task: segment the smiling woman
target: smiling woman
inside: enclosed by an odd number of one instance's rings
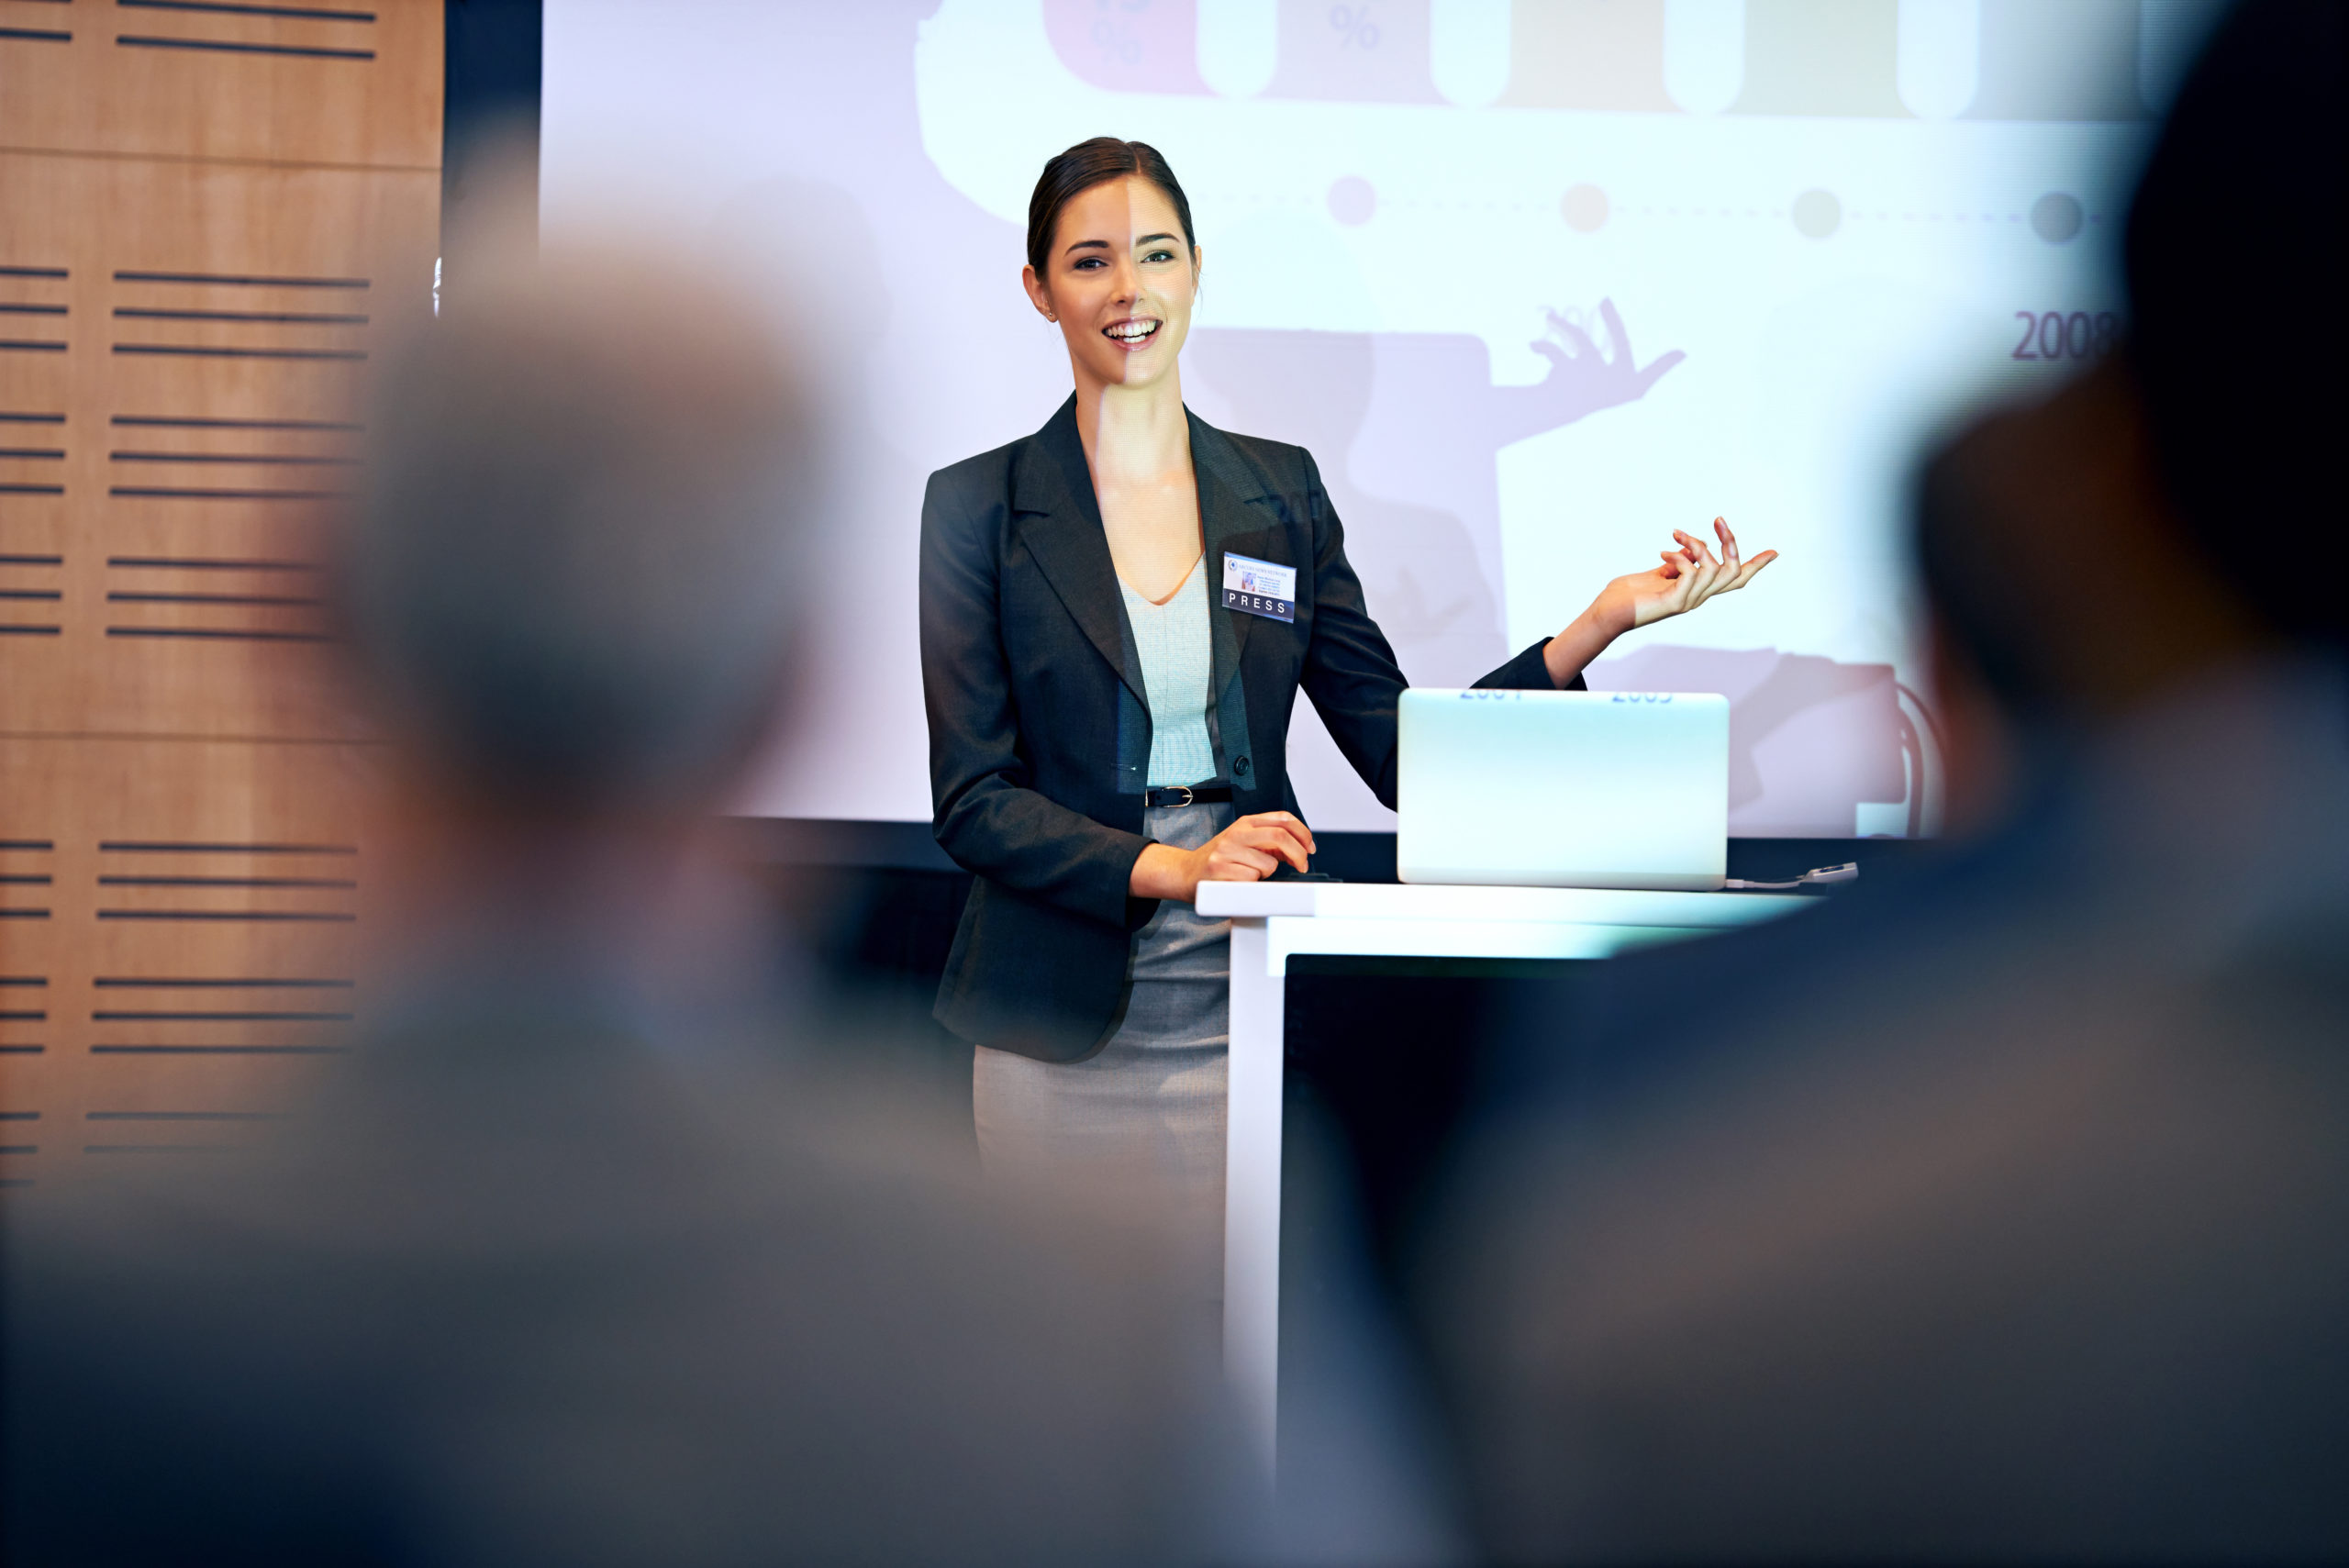
[[[1401,670],[1368,610],[1312,456],[1298,447],[1219,431],[1184,407],[1178,366],[1203,269],[1187,202],[1165,159],[1146,144],[1102,138],[1050,160],[1031,199],[1024,288],[1067,345],[1074,394],[1037,434],[932,474],[922,516],[920,634],[938,842],[976,878],[941,983],[937,1017],[977,1046],[974,1096],[983,1159],[991,1166],[1066,1188],[1118,1182],[1168,1201],[1206,1303],[1219,1295],[1229,927],[1193,911],[1198,884],[1307,873],[1315,844],[1286,778],[1287,721],[1300,689],[1377,797],[1394,804]],[[1614,580],[1576,620],[1477,683],[1522,689],[1581,688],[1581,670],[1620,634],[1745,584],[1774,553],[1741,562],[1733,536],[1716,519],[1721,552],[1684,533],[1656,568]]]

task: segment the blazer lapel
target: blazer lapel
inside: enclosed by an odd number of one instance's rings
[[[1122,598],[1076,426],[1074,395],[1027,444],[1017,468],[1012,500],[1020,535],[1055,594],[1082,631],[1127,687],[1147,706],[1147,695],[1139,672],[1130,667],[1126,652]]]
[[[1291,566],[1278,519],[1266,517],[1259,506],[1274,494],[1258,472],[1220,431],[1191,414],[1189,421],[1193,462],[1197,484],[1213,635],[1213,680],[1219,693],[1239,673],[1241,655],[1258,617],[1225,608],[1222,603],[1223,560],[1230,552]],[[1306,592],[1305,573],[1300,570],[1299,593]]]
[[[1136,698],[1148,704],[1143,680],[1129,656],[1122,598],[1075,422],[1074,395],[1025,447],[1015,477],[1012,502],[1021,537],[1071,617]],[[1212,687],[1220,694],[1239,673],[1241,656],[1257,617],[1224,608],[1221,603],[1223,557],[1231,552],[1290,565],[1284,527],[1260,509],[1277,496],[1264,476],[1220,431],[1191,414],[1189,423],[1212,626]],[[1300,594],[1308,588],[1300,569]]]

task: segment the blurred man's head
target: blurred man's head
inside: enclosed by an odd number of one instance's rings
[[[615,255],[502,260],[452,292],[449,310],[389,358],[369,420],[370,462],[337,550],[340,599],[357,662],[395,743],[443,788],[532,815],[688,811],[712,801],[769,727],[783,694],[808,529],[821,493],[809,409],[761,323],[772,319],[676,266]]]
[[[2179,93],[2132,206],[2125,243],[2133,375],[2144,409],[2155,467],[2188,536],[2212,570],[2282,634],[2297,639],[2349,642],[2349,539],[2341,528],[2340,468],[2344,360],[2343,216],[2349,198],[2349,144],[2340,119],[2349,95],[2349,10],[2333,0],[2258,0],[2241,6],[2220,30]]]
[[[1977,683],[2008,716],[2044,727],[2099,721],[2221,663],[2275,650],[2349,642],[2349,552],[2331,489],[2341,409],[2342,318],[2328,304],[2341,254],[2345,149],[2334,120],[2342,99],[2344,10],[2329,3],[2254,0],[2228,17],[2181,91],[2131,206],[2126,259],[2132,317],[2130,350],[2038,406],[1980,422],[1936,462],[1925,483],[1919,548],[1945,654],[1945,695],[1962,708],[1965,687]]]

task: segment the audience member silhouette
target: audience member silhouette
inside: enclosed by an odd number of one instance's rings
[[[394,357],[370,421],[370,465],[334,548],[344,633],[389,745],[387,812],[370,836],[371,924],[395,949],[384,984],[363,992],[363,1045],[277,1145],[172,1180],[44,1195],[13,1213],[6,1256],[5,1544],[8,1562],[717,1563],[1226,1560],[1215,1371],[1136,1248],[1075,1217],[1055,1237],[1012,1218],[939,1151],[965,1145],[856,1079],[762,994],[760,928],[723,895],[700,825],[778,708],[807,595],[804,543],[823,501],[811,407],[740,305],[706,280],[637,261],[551,258],[471,279],[440,322]]]
[[[2044,402],[1979,422],[1930,463],[1920,489],[1919,552],[1932,606],[1954,758],[1953,810],[1970,836],[1935,866],[1746,937],[1618,962],[1615,1048],[1586,1051],[1541,1030],[1517,1043],[1605,1067],[1487,1127],[1421,1260],[1480,1531],[1497,1560],[2335,1560],[2349,1551],[2349,565],[2332,489],[2343,329],[2328,300],[2342,251],[2344,12],[2332,6],[2254,0],[2230,15],[2181,92],[2133,200],[2127,237],[2130,349]],[[2232,327],[2254,301],[2305,303],[2289,334]]]

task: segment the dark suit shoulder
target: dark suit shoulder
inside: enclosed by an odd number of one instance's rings
[[[1238,450],[1244,458],[1276,474],[1301,476],[1311,461],[1308,451],[1304,447],[1267,438],[1207,427]]]
[[[1243,498],[1279,494],[1297,494],[1307,489],[1317,471],[1309,452],[1303,447],[1265,438],[1222,430],[1192,415],[1194,460],[1212,466],[1219,476],[1242,492]]]
[[[932,494],[943,490],[964,495],[1005,493],[1020,455],[1036,441],[1037,437],[1031,434],[938,469],[930,475],[929,485]]]
[[[1018,487],[1021,453],[1036,444],[1031,435],[936,470],[929,476],[922,509],[922,530],[925,540],[961,550],[994,548]]]

